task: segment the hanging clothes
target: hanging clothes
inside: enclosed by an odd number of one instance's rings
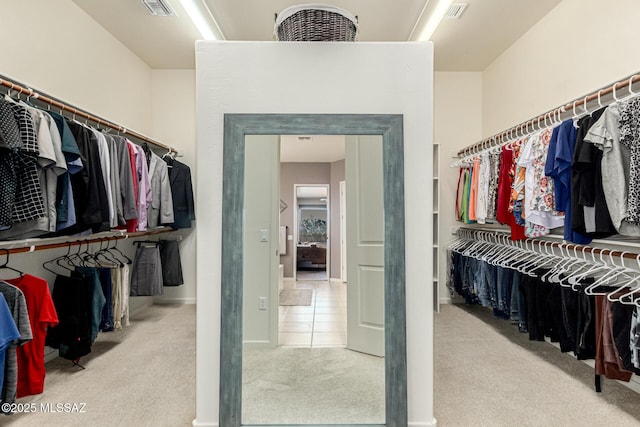
[[[135,153],[136,163],[136,170],[138,182],[138,218],[137,231],[146,231],[147,227],[147,212],[152,200],[152,194],[151,183],[148,170],[145,153],[143,148],[137,145],[133,144]]]
[[[540,235],[548,234],[548,230],[564,226],[564,215],[556,211],[554,182],[545,176],[545,165],[552,133],[552,129],[546,129],[531,136],[519,159],[519,165],[526,168],[525,184],[526,217],[528,222],[541,226],[536,236],[530,234],[529,237],[536,237]]]
[[[137,187],[134,187],[134,183],[131,159],[129,153],[129,145],[126,139],[120,136],[111,136],[107,139],[112,141],[115,149],[118,166],[118,182],[119,192],[116,198],[117,216],[117,222],[118,226],[127,226],[128,222],[137,219],[136,195]]]
[[[464,190],[465,172],[466,168],[460,167],[459,172],[457,185],[456,190],[455,215],[456,221],[462,221],[463,216],[462,213],[462,201]]]
[[[3,401],[2,394],[4,383],[6,356],[6,352],[13,342],[20,338],[20,333],[12,315],[12,313],[3,294],[0,291],[0,401]]]
[[[603,294],[596,297],[596,344],[595,375],[604,375],[610,379],[614,379],[629,382],[633,372],[626,370],[622,364],[615,343],[613,335],[613,326],[611,312],[611,302]]]
[[[48,346],[59,350],[59,356],[69,360],[77,360],[91,352],[91,343],[92,329],[90,309],[92,305],[92,282],[91,277],[80,275],[69,277],[58,275],[55,280],[52,295],[59,322],[56,326],[49,328],[45,342]]]
[[[179,247],[179,242],[176,240],[160,240],[160,245],[159,245],[162,270],[163,284],[165,286],[178,286],[184,284]]]
[[[510,148],[504,147],[501,153],[500,162],[500,178],[497,194],[496,219],[501,223],[507,225],[511,228],[511,239],[516,240],[520,240],[525,238],[524,233],[524,227],[517,224],[510,208],[510,204],[512,187],[515,175],[514,158],[514,151]]]
[[[97,337],[100,330],[100,326],[102,319],[102,315],[103,309],[106,303],[106,299],[103,292],[100,277],[100,272],[98,268],[90,267],[76,267],[75,271],[72,273],[72,277],[79,277],[88,278],[89,289],[87,291],[90,296],[90,307],[89,305],[88,310],[91,326],[91,332],[90,341],[92,345]]]
[[[17,348],[17,365],[18,369],[17,386],[17,398],[43,393],[46,373],[44,355],[45,341],[48,327],[52,327],[58,325],[58,319],[47,281],[43,279],[29,274],[25,274],[19,278],[6,280],[6,282],[16,287],[22,291],[25,298],[33,340]]]
[[[31,341],[33,337],[29,319],[29,315],[24,295],[21,290],[14,286],[0,280],[0,293],[2,293],[7,303],[20,336],[12,342],[6,350],[4,369],[4,382],[0,398],[1,403],[11,403],[15,402],[17,395],[18,372],[17,348]]]
[[[486,224],[487,218],[489,199],[490,164],[489,154],[485,152],[479,155],[479,169],[478,184],[476,210],[476,221],[480,224]]]
[[[13,154],[15,161],[17,180],[17,191],[14,205],[12,207],[11,222],[16,223],[34,220],[45,216],[45,209],[41,191],[37,165],[37,157],[39,152],[37,144],[36,133],[30,113],[26,109],[6,96],[2,102],[6,102],[13,113],[15,122],[18,126],[21,144]]]
[[[480,161],[478,157],[475,157],[471,171],[471,179],[469,191],[468,212],[469,221],[477,222],[477,207],[479,186],[480,172]]]
[[[80,123],[69,121],[68,124],[77,143],[81,156],[82,162],[84,167],[80,173],[72,175],[71,180],[76,208],[77,229],[78,233],[92,228],[94,232],[108,230],[109,218],[109,212],[108,203],[97,144],[92,132]]]
[[[18,177],[18,151],[22,145],[20,137],[19,129],[12,111],[10,105],[2,99],[0,99],[0,175],[3,184],[0,190],[0,229],[7,229],[11,227],[12,223],[13,206],[15,205],[17,195]]]
[[[161,295],[163,291],[162,288],[163,281],[161,259],[158,244],[142,242],[138,245],[132,267],[132,271],[130,296],[152,296]]]
[[[500,175],[500,160],[501,152],[495,153],[492,152],[489,156],[489,175],[487,197],[487,221],[493,222],[496,218],[496,213],[498,190]]]
[[[572,229],[593,238],[603,238],[616,234],[616,230],[611,220],[602,185],[602,175],[601,166],[602,152],[591,144],[585,143],[584,139],[590,129],[603,113],[604,109],[596,110],[591,116],[584,117],[577,122],[579,126],[573,158],[572,167]]]
[[[174,223],[173,200],[169,179],[168,166],[159,156],[152,152],[150,154],[149,172],[151,187],[151,202],[148,208],[147,215],[147,226],[151,228],[166,224]]]
[[[602,185],[609,213],[613,224],[619,234],[634,236],[640,236],[640,226],[626,221],[628,209],[628,192],[630,176],[630,151],[628,147],[620,142],[621,129],[620,124],[621,111],[626,107],[626,103],[615,103],[608,106],[600,118],[589,130],[584,140],[602,151],[601,167],[602,171]]]
[[[168,156],[164,159],[167,163],[173,201],[174,223],[170,224],[173,229],[191,228],[191,222],[196,219],[195,214],[193,190],[190,167]]]
[[[557,209],[564,212],[564,239],[579,244],[589,244],[592,239],[573,230],[571,225],[572,217],[572,202],[571,191],[572,187],[571,183],[572,179],[572,162],[577,134],[577,130],[573,124],[573,120],[570,119],[563,122],[555,128],[550,141],[548,153],[545,165],[545,175],[554,179],[555,200]]]
[[[626,103],[621,112],[620,119],[620,142],[629,149],[630,155],[629,187],[628,188],[628,214],[626,218],[627,222],[637,225],[640,225],[640,98],[637,97]]]

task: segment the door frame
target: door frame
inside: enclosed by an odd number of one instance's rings
[[[327,223],[327,241],[325,270],[327,274],[327,280],[330,281],[330,269],[331,239],[330,235],[331,231],[331,216],[330,197],[331,191],[330,184],[294,184],[293,195],[294,204],[293,221],[294,232],[293,253],[293,274],[294,282],[297,282],[297,258],[298,226],[298,214],[299,208],[298,204],[297,187],[325,187],[327,190],[326,211]]]
[[[384,250],[385,268],[385,421],[384,426],[404,427],[408,424],[407,393],[406,310],[405,224],[403,114],[225,114],[224,118],[221,282],[219,424],[226,427],[241,427],[242,403],[242,374],[243,252],[244,146],[245,135],[321,134],[344,135],[381,135],[383,139],[383,170],[385,222],[385,246]]]
[[[346,180],[339,181],[339,208],[340,230],[340,279],[342,283],[347,283],[347,271],[346,226]]]

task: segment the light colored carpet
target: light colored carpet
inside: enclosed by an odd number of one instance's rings
[[[592,426],[603,425],[620,427],[640,425],[640,398],[637,393],[613,381],[604,380],[602,394],[594,391],[594,371],[591,367],[545,342],[530,342],[527,334],[521,334],[507,321],[494,318],[489,310],[479,307],[444,305],[440,314],[435,314],[435,367],[434,412],[439,426]]]
[[[443,305],[441,314],[435,314],[435,405],[434,410],[439,426],[576,426],[583,425],[640,426],[640,395],[613,381],[604,380],[603,393],[595,393],[593,386],[593,369],[547,343],[531,342],[508,322],[494,318],[488,310],[478,307]],[[18,399],[23,403],[86,403],[85,414],[45,413],[19,414],[0,418],[0,425],[13,427],[52,426],[119,426],[188,427],[195,417],[195,305],[181,306],[153,306],[134,319],[131,327],[122,332],[100,334],[91,354],[81,360],[87,369],[81,370],[65,360],[57,359],[47,364],[48,372],[44,394]],[[360,421],[360,413],[377,418],[372,423],[379,422],[384,415],[384,360],[339,349],[289,349],[265,350],[251,350],[245,355],[244,388],[244,416],[250,421],[287,415],[294,422],[324,422],[337,418],[346,423]],[[310,385],[311,395],[297,392],[302,385]],[[356,380],[366,371],[378,372],[364,379]],[[355,384],[362,382],[362,386],[354,393]]]
[[[384,423],[385,414],[384,397],[384,359],[355,352],[341,348],[280,348],[276,349],[253,349],[244,351],[243,364],[243,405],[242,422],[249,424],[337,424],[362,423],[379,424]]]
[[[85,370],[72,366],[70,361],[58,358],[48,363],[45,392],[41,395],[22,398],[17,401],[27,403],[34,402],[39,409],[41,403],[86,403],[85,413],[42,413],[16,414],[0,419],[1,426],[61,426],[70,427],[101,426],[131,426],[168,427],[191,426],[195,416],[195,305],[153,305],[131,320],[131,326],[122,331],[100,334],[89,355],[82,358],[80,363],[85,366]]]
[[[279,305],[284,306],[310,306],[312,302],[313,293],[313,289],[285,289],[280,291],[279,296]]]

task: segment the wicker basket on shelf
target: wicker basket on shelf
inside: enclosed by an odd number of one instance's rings
[[[325,5],[300,5],[287,8],[277,15],[274,31],[277,40],[284,41],[355,41],[358,34],[357,18],[341,8]]]

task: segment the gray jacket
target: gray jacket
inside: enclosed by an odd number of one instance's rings
[[[147,223],[148,227],[156,227],[163,224],[170,224],[174,222],[173,202],[167,164],[156,154],[152,152],[149,168],[149,174],[151,183],[152,197],[152,201],[147,211]]]

